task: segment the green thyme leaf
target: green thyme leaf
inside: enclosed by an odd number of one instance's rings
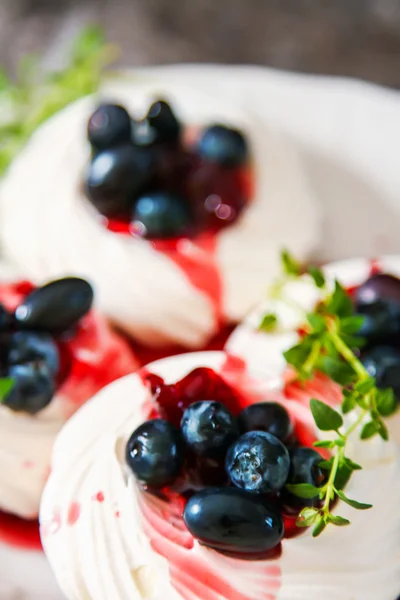
[[[344,457],[344,461],[345,463],[350,469],[355,470],[362,470],[362,467],[358,464],[353,461],[349,458],[348,457]]]
[[[339,497],[342,501],[356,509],[363,510],[365,510],[370,508],[373,506],[370,504],[362,503],[351,499],[346,496],[342,491],[338,490],[337,493]]]
[[[354,394],[352,393],[347,394],[349,395],[345,395],[341,406],[341,409],[344,415],[352,411],[357,405],[356,398]]]
[[[299,527],[308,527],[315,523],[315,522],[318,517],[319,513],[318,509],[306,507],[300,512],[296,521],[296,525]]]
[[[307,336],[302,342],[283,353],[287,363],[293,366],[300,372],[303,370],[303,366],[310,354],[312,350],[313,343]]]
[[[354,309],[351,299],[345,290],[337,280],[335,283],[335,288],[334,292],[331,297],[326,304],[326,311],[331,314],[344,318],[353,316]]]
[[[349,520],[340,516],[329,514],[327,518],[328,523],[331,523],[338,526],[346,526],[350,524]]]
[[[369,377],[366,379],[364,379],[358,382],[354,385],[354,390],[359,393],[357,394],[363,395],[367,394],[376,386],[376,382],[374,377]]]
[[[327,524],[325,518],[321,515],[319,515],[316,520],[316,524],[313,530],[312,535],[314,537],[318,537],[326,527]]]
[[[388,429],[384,422],[380,419],[378,423],[377,423],[379,428],[378,431],[378,433],[380,436],[384,441],[388,441],[389,439],[389,434]]]
[[[353,316],[342,318],[340,321],[340,333],[350,335],[356,334],[360,331],[365,319],[365,317],[361,315]]]
[[[302,498],[309,499],[314,498],[320,493],[320,489],[310,484],[304,483],[299,484],[286,484],[285,488],[291,493],[296,496]]]
[[[347,463],[344,456],[339,462],[339,464],[336,473],[334,483],[336,490],[341,490],[346,486],[349,481],[351,477],[353,472],[353,468]]]
[[[281,260],[284,272],[290,276],[299,276],[301,273],[301,269],[300,265],[287,249],[284,249],[281,253]]]
[[[318,463],[318,465],[321,469],[330,471],[332,467],[333,461],[332,457],[331,459],[327,460],[323,460]]]
[[[318,428],[323,431],[337,431],[343,424],[343,420],[342,416],[329,406],[326,404],[316,399],[310,399],[310,408],[314,418],[314,420]]]
[[[326,331],[327,327],[325,318],[322,316],[314,313],[310,313],[307,315],[307,319],[312,328],[314,332],[319,333]]]
[[[314,441],[313,446],[316,447],[328,448],[330,449],[334,447],[334,442],[329,440],[320,440],[315,442]]]
[[[330,356],[321,356],[318,363],[318,369],[327,375],[336,382],[343,386],[349,384],[353,382],[355,378],[355,373],[351,366],[344,361]]]
[[[360,436],[362,440],[366,440],[371,438],[376,435],[379,431],[380,428],[378,423],[375,421],[370,421],[363,426]]]
[[[386,388],[388,389],[376,390],[375,399],[377,409],[380,415],[386,417],[392,415],[396,411],[397,407],[397,402],[392,388]]]
[[[277,316],[274,314],[271,313],[264,315],[261,322],[259,326],[259,330],[262,331],[269,333],[274,331],[277,329],[278,321]]]
[[[319,269],[315,267],[310,267],[308,270],[309,275],[312,277],[316,286],[321,289],[324,288],[325,284],[326,284],[325,277],[322,271]]]
[[[0,404],[6,398],[11,391],[13,387],[15,382],[13,378],[4,377],[6,378],[0,378]]]

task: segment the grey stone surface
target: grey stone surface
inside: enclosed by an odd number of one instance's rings
[[[105,27],[108,37],[122,46],[124,64],[139,65],[187,62],[253,63],[300,71],[351,75],[394,86],[400,87],[400,0],[0,0],[0,61],[11,69],[23,53],[29,51],[48,51],[49,57],[58,51],[60,41],[70,36],[82,22],[98,22]]]

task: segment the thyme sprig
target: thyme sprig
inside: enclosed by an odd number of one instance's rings
[[[321,301],[312,312],[304,315],[304,334],[298,344],[284,352],[285,360],[295,371],[299,380],[303,382],[313,377],[319,372],[327,375],[341,386],[343,398],[339,411],[317,399],[310,399],[310,409],[316,425],[320,431],[331,432],[331,438],[317,441],[314,446],[330,450],[330,459],[321,461],[320,466],[326,473],[325,483],[320,487],[307,484],[294,484],[285,486],[292,493],[303,498],[319,498],[318,506],[306,507],[299,513],[297,525],[303,527],[313,526],[313,536],[319,536],[328,524],[341,526],[350,524],[349,520],[332,513],[334,502],[339,499],[356,509],[369,509],[371,505],[348,498],[343,490],[355,470],[362,469],[347,455],[349,438],[358,432],[361,439],[366,440],[376,435],[388,441],[388,431],[383,419],[396,411],[397,403],[392,389],[378,389],[375,380],[366,369],[354,350],[362,347],[365,341],[357,335],[363,322],[363,317],[355,315],[352,299],[337,280],[333,291],[328,288],[323,272],[316,268],[310,268],[309,274],[321,292]],[[301,268],[286,250],[282,255],[284,276],[273,289],[273,297],[277,298],[278,290],[283,291],[286,282],[300,276]],[[278,317],[271,312],[263,317],[260,328],[265,331],[271,331],[279,325]],[[349,415],[345,423],[343,415]]]

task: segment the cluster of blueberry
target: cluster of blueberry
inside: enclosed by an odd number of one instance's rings
[[[171,420],[156,418],[145,422],[134,432],[127,443],[126,460],[136,478],[152,492],[170,486],[180,490],[188,500],[184,512],[185,523],[192,535],[204,544],[224,552],[257,555],[267,552],[278,545],[284,534],[283,513],[296,514],[302,507],[315,505],[319,502],[318,497],[305,500],[294,496],[283,488],[286,483],[308,483],[319,488],[324,482],[326,477],[319,466],[321,455],[311,448],[300,446],[296,440],[289,415],[282,405],[272,402],[251,404],[235,415],[223,402],[216,400],[198,400],[188,405],[182,413],[179,428]],[[211,464],[213,468],[211,485],[207,472]],[[199,478],[199,473],[205,465],[206,474]]]
[[[361,359],[370,374],[375,377],[378,388],[392,388],[398,400],[400,400],[400,352],[399,348],[400,334],[400,279],[388,274],[376,274],[371,277],[357,289],[355,296],[355,306],[356,312],[364,317],[364,322],[359,334],[367,341],[367,345],[361,354]]]
[[[26,295],[23,301],[18,305],[13,314],[0,304],[0,376],[12,379],[12,389],[4,396],[3,403],[13,410],[35,414],[47,406],[50,402],[56,390],[61,370],[60,340],[62,335],[71,330],[90,309],[93,301],[93,292],[91,286],[85,281],[78,278],[70,277],[55,281],[35,289]]]
[[[237,173],[248,162],[248,149],[246,139],[238,130],[221,125],[214,125],[203,129],[194,149],[186,148],[184,142],[184,129],[168,103],[162,99],[151,105],[146,116],[141,120],[133,119],[124,107],[114,104],[102,104],[90,117],[87,128],[87,134],[92,150],[92,158],[85,175],[85,188],[87,197],[102,215],[108,219],[126,222],[130,227],[129,231],[148,238],[169,238],[192,234],[216,224],[220,226],[233,221],[246,204],[246,192]]]

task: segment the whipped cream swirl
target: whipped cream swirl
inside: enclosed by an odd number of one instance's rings
[[[68,344],[72,360],[71,369],[67,378],[60,386],[49,405],[35,415],[22,412],[16,412],[4,405],[0,405],[0,510],[12,513],[27,519],[37,518],[41,494],[50,469],[50,460],[53,444],[58,432],[71,415],[87,400],[100,389],[115,379],[131,372],[137,367],[137,362],[125,341],[112,331],[102,316],[90,312],[81,322],[74,337]],[[15,308],[16,295],[8,284],[20,278],[8,265],[0,265],[0,301],[10,308]]]
[[[348,495],[373,504],[371,511],[357,511],[339,502],[337,513],[351,519],[352,523],[348,528],[330,527],[320,538],[313,539],[309,530],[297,537],[282,540],[282,556],[260,561],[245,561],[226,557],[198,544],[184,527],[176,509],[160,501],[142,496],[124,460],[126,442],[134,429],[146,418],[146,405],[150,393],[138,375],[131,375],[116,382],[103,390],[68,422],[55,444],[51,475],[43,496],[40,518],[43,544],[58,581],[69,600],[228,600],[385,600],[394,600],[400,587],[400,515],[398,509],[400,498],[400,456],[395,446],[376,440],[369,444],[356,443],[351,450],[352,457],[363,464],[364,470],[356,473],[347,488]],[[150,365],[148,369],[170,383],[179,379],[198,366],[212,367],[224,377],[225,353],[199,353],[170,358]],[[311,426],[311,418],[304,404],[296,399],[282,399],[289,409]]]
[[[36,281],[72,273],[82,276],[94,285],[100,308],[120,327],[142,342],[152,345],[162,345],[174,342],[190,347],[200,347],[219,328],[221,319],[230,322],[239,320],[262,298],[267,284],[279,270],[278,257],[280,247],[288,247],[301,259],[306,258],[319,240],[320,216],[299,155],[293,143],[274,130],[267,121],[252,113],[251,106],[233,102],[221,94],[209,95],[203,80],[199,85],[185,86],[173,80],[160,82],[155,78],[125,74],[109,81],[99,95],[77,102],[43,125],[35,134],[8,171],[0,190],[0,232],[5,252],[28,270],[29,275]],[[107,230],[82,192],[82,176],[91,151],[85,137],[87,119],[101,98],[121,102],[134,114],[142,114],[152,97],[168,96],[184,124],[196,126],[220,121],[240,127],[248,136],[254,161],[255,195],[248,207],[235,223],[216,234],[213,244],[205,246],[194,241],[183,239],[178,248],[178,260],[173,260],[169,254],[159,252],[147,241]]]

